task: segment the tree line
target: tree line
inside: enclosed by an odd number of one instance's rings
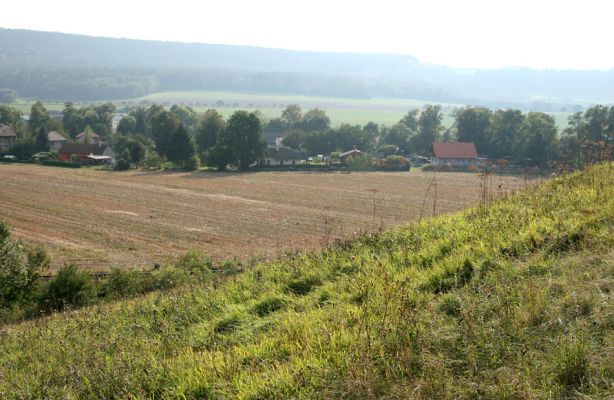
[[[222,170],[231,164],[244,171],[266,155],[266,142],[262,136],[282,137],[285,146],[304,153],[305,157],[349,150],[353,148],[386,156],[430,155],[433,141],[474,142],[480,156],[545,167],[560,161],[578,168],[586,162],[587,154],[602,151],[614,142],[614,107],[598,105],[570,116],[567,128],[560,132],[552,115],[539,112],[524,113],[516,109],[493,110],[482,107],[467,106],[454,111],[454,123],[448,128],[443,125],[444,114],[440,105],[428,105],[420,110],[411,110],[392,126],[383,126],[370,122],[363,126],[348,124],[333,127],[325,111],[317,108],[304,111],[297,103],[286,106],[277,118],[267,119],[258,112],[237,111],[226,120],[215,108],[200,114],[188,106],[175,105],[167,109],[160,105],[132,108],[119,122],[116,133],[112,128],[112,118],[117,110],[112,103],[75,107],[73,103],[66,103],[61,119],[53,118],[40,101],[31,107],[29,121],[25,121],[19,111],[9,105],[0,105],[0,123],[10,125],[18,134],[18,139],[11,153],[25,159],[38,152],[47,150],[47,131],[54,130],[62,132],[71,140],[82,131],[95,131],[105,143],[110,143],[119,156],[119,169],[140,166],[156,167],[168,160],[183,169],[196,169],[202,164]]]

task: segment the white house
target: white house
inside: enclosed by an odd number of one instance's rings
[[[278,165],[290,165],[305,164],[305,156],[300,152],[294,150],[282,145],[283,138],[277,138],[274,145],[267,145],[267,154],[261,165],[269,166]]]

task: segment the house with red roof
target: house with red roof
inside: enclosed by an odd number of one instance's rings
[[[110,146],[103,144],[64,143],[58,153],[58,159],[61,161],[70,161],[74,156],[78,157],[80,163],[85,164],[114,164],[116,155]]]
[[[433,156],[431,160],[431,164],[437,166],[467,167],[472,166],[480,166],[482,163],[478,156],[475,144],[471,142],[467,143],[453,143],[435,142],[432,144],[433,148]]]

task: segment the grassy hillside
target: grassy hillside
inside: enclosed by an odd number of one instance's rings
[[[556,179],[488,205],[402,227],[354,242],[341,244],[325,252],[290,257],[256,267],[236,277],[217,277],[198,285],[118,303],[90,308],[4,328],[0,333],[0,397],[5,398],[314,398],[567,398],[608,398],[614,391],[614,249],[614,165],[610,164]]]

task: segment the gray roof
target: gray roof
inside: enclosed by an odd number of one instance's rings
[[[87,133],[88,132],[84,131],[80,133],[76,136],[76,139],[80,139],[84,138],[87,134]],[[95,133],[96,132],[91,131],[91,137],[94,138],[100,138],[100,136]]]
[[[343,157],[352,154],[359,154],[363,153],[361,151],[356,149],[352,149],[352,150],[347,151],[340,154],[339,153],[339,157]]]
[[[16,137],[16,133],[8,126],[6,125],[0,124],[0,137]]]
[[[50,141],[66,141],[68,140],[59,133],[55,131],[49,131],[47,137],[49,142]]]
[[[275,146],[267,146],[267,157],[279,160],[301,160],[306,158],[302,153],[286,147],[281,147],[277,150]]]
[[[103,155],[104,151],[110,146],[103,144],[93,144],[71,143],[64,143],[60,149],[58,153],[77,154],[84,154]]]

